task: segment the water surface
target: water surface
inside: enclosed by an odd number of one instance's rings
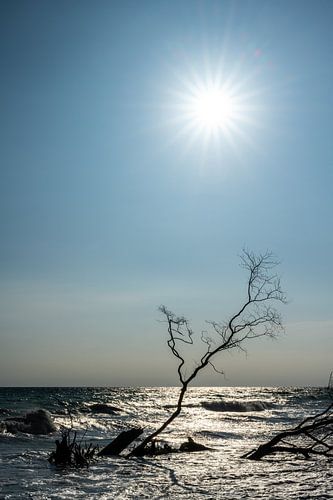
[[[217,499],[322,499],[333,498],[333,479],[332,462],[324,459],[308,460],[295,457],[272,457],[259,462],[241,459],[241,455],[282,429],[295,425],[308,415],[312,415],[328,406],[329,396],[324,388],[215,388],[193,388],[189,389],[182,413],[160,438],[177,446],[189,436],[215,450],[188,454],[176,454],[144,459],[126,459],[122,457],[100,457],[96,463],[86,469],[59,470],[48,463],[47,458],[59,433],[47,436],[34,436],[26,434],[0,434],[0,499],[70,499],[74,498],[97,499]],[[165,420],[177,402],[178,388],[96,388],[0,388],[0,410],[8,410],[6,416],[24,413],[32,409],[43,408],[50,411],[58,427],[70,424],[63,402],[71,408],[75,428],[85,440],[103,447],[120,432],[134,426],[143,426],[148,433]],[[88,412],[90,404],[104,403],[121,408],[118,414],[113,415]],[[252,408],[256,411],[240,411]]]

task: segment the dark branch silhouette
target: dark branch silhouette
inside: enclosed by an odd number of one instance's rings
[[[164,316],[167,324],[168,336],[167,343],[172,353],[178,361],[177,370],[181,386],[176,409],[159,428],[149,435],[137,446],[133,449],[130,455],[139,456],[145,454],[146,446],[168,427],[180,413],[185,395],[189,385],[203,369],[209,365],[219,373],[224,373],[215,367],[214,360],[219,353],[226,350],[239,349],[243,350],[246,341],[264,336],[274,338],[283,329],[281,317],[273,304],[277,302],[286,303],[286,298],[281,288],[280,280],[273,270],[278,264],[271,252],[267,252],[257,255],[244,249],[241,258],[241,264],[248,274],[245,298],[238,311],[225,323],[211,321],[207,322],[212,331],[213,337],[209,336],[206,331],[201,333],[201,340],[205,347],[205,351],[196,366],[187,374],[185,358],[181,351],[181,347],[185,344],[193,344],[194,333],[190,326],[189,322],[184,316],[177,316],[162,305],[159,309]]]
[[[64,429],[62,432],[62,437],[61,441],[57,440],[55,442],[56,446],[56,450],[50,453],[48,460],[53,465],[66,467],[67,466],[82,467],[87,466],[96,459],[96,455],[98,450],[98,446],[93,446],[91,442],[88,446],[86,443],[82,444],[82,439],[77,443],[77,432],[72,430],[73,429]]]
[[[299,424],[295,428],[281,432],[275,436],[269,441],[261,445],[257,448],[246,453],[242,458],[246,458],[254,460],[259,460],[265,456],[280,453],[285,453],[303,455],[304,458],[310,458],[311,455],[318,455],[333,458],[333,402],[329,407],[324,411],[312,417],[308,417]]]
[[[48,461],[53,465],[65,467],[69,466],[82,467],[87,466],[97,458],[98,446],[93,446],[92,443],[82,443],[86,433],[86,430],[78,442],[77,433],[74,429],[74,421],[70,406],[69,404],[57,398],[55,398],[59,405],[65,408],[66,411],[70,420],[70,428],[62,427],[61,440],[55,440],[56,449],[49,454]]]

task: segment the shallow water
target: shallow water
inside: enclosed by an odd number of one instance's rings
[[[26,434],[0,434],[0,499],[65,499],[78,498],[101,499],[191,499],[195,498],[216,499],[322,499],[333,498],[333,474],[332,461],[276,457],[257,462],[241,459],[241,455],[282,429],[294,425],[308,415],[314,414],[328,406],[329,397],[324,388],[196,388],[189,390],[182,413],[160,438],[177,445],[189,436],[215,450],[188,454],[176,454],[144,459],[127,459],[120,457],[100,457],[97,462],[87,469],[60,470],[49,464],[47,458],[59,433],[48,436],[33,436]],[[37,408],[43,408],[50,411],[58,426],[71,424],[62,403],[70,405],[75,427],[86,441],[104,446],[120,432],[133,426],[143,426],[148,433],[168,416],[177,400],[178,388],[0,388],[0,409],[9,411],[2,418]],[[107,403],[122,410],[115,415],[87,413],[89,404]],[[240,411],[255,407],[257,411]],[[211,402],[215,411],[208,409]]]

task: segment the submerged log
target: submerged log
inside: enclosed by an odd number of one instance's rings
[[[190,437],[188,437],[188,441],[181,444],[179,450],[181,452],[195,452],[199,451],[212,450],[212,448],[206,447],[206,446],[196,442]]]
[[[140,457],[147,456],[156,456],[174,453],[184,453],[204,451],[210,451],[214,449],[207,447],[204,445],[196,442],[189,436],[187,441],[181,444],[179,448],[173,447],[172,445],[154,440],[150,441],[145,447],[140,450],[140,454],[134,455]]]
[[[69,432],[64,432],[61,440],[55,440],[56,450],[52,452],[49,457],[48,460],[51,464],[64,466],[72,464],[72,448],[69,436]]]
[[[114,440],[101,450],[98,454],[100,456],[111,456],[118,455],[132,443],[136,439],[143,433],[143,428],[133,428],[129,430],[121,432]]]
[[[95,413],[101,413],[113,415],[118,413],[122,410],[120,408],[106,404],[100,403],[95,403],[97,404],[93,404],[88,407],[89,411]]]
[[[149,456],[156,456],[168,454],[173,453],[178,453],[179,449],[173,447],[167,443],[162,443],[156,440],[152,440],[143,448],[141,450],[140,454],[138,454],[134,455],[138,457]]]

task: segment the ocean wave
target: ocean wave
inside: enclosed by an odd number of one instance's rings
[[[274,392],[275,396],[283,396],[288,397],[289,400],[295,400],[305,402],[311,402],[315,400],[323,400],[323,401],[332,399],[332,392],[329,388],[325,387],[293,387],[289,388],[287,387],[285,388],[280,388]]]
[[[220,432],[207,430],[203,430],[196,433],[198,435],[214,439],[243,439],[243,436],[239,434],[233,432],[229,432],[221,431]]]
[[[244,412],[263,411],[268,409],[273,406],[271,404],[259,401],[249,401],[245,402],[235,401],[227,401],[211,402],[205,401],[207,402],[202,402],[202,405],[206,410],[224,412]]]
[[[49,434],[55,432],[57,429],[50,414],[47,410],[39,409],[34,411],[28,412],[25,416],[9,417],[2,421],[0,425],[0,432],[4,433],[7,432],[13,434],[19,433],[36,434]]]
[[[198,403],[184,403],[183,405],[182,403],[182,408],[196,408],[200,407],[200,404]],[[164,407],[162,408],[169,409],[173,409],[177,408],[177,404],[167,404],[162,406]]]

